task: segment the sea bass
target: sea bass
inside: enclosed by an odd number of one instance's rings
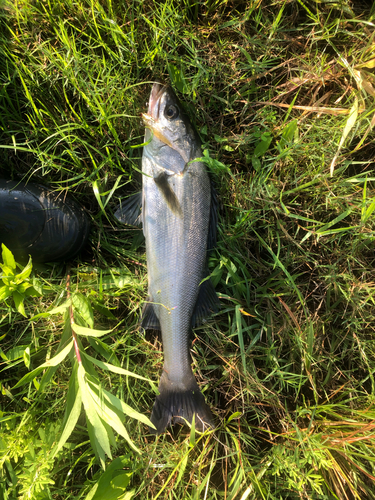
[[[164,355],[164,365],[159,386],[159,394],[155,401],[151,417],[157,433],[162,433],[170,423],[191,423],[195,414],[195,427],[201,431],[213,426],[212,415],[200,391],[192,370],[189,346],[191,328],[197,325],[213,310],[217,310],[218,300],[208,273],[207,264],[207,250],[213,246],[216,238],[217,206],[216,197],[204,164],[198,160],[202,155],[199,139],[171,88],[154,83],[150,97],[148,111],[143,117],[146,128],[142,164],[143,179],[142,196],[142,218],[146,247],[149,301],[145,305],[142,316],[142,327],[161,330]],[[124,222],[131,222],[125,213],[133,213],[133,220],[140,202],[128,200],[128,207],[123,206],[122,213],[115,214]]]

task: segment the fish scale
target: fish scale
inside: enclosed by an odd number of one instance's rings
[[[200,173],[199,177],[193,175],[190,169],[173,183],[177,198],[181,200],[183,218],[178,217],[168,209],[161,193],[156,187],[152,178],[144,177],[144,189],[146,201],[144,215],[144,231],[146,239],[147,264],[149,279],[149,295],[161,327],[164,355],[164,370],[173,384],[191,374],[189,347],[190,324],[205,266],[206,256],[206,246],[210,200],[209,179],[204,169],[202,172],[202,164],[192,163],[190,168]],[[183,196],[184,190],[193,194]],[[147,168],[146,173],[150,173]]]

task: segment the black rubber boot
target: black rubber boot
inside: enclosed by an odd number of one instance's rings
[[[54,192],[44,186],[36,184],[11,181],[0,179],[0,244],[4,243],[13,253],[17,261],[27,261],[30,254],[34,262],[51,262],[71,259],[75,255],[83,248],[87,241],[89,233],[89,223],[83,209],[76,203],[62,192]]]

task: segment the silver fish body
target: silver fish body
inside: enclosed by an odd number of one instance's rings
[[[192,324],[198,323],[208,310],[216,308],[217,298],[209,279],[202,283],[207,276],[207,249],[210,221],[215,223],[211,183],[204,164],[194,160],[202,156],[199,140],[182,110],[174,93],[170,88],[154,84],[151,94],[148,113],[143,116],[146,126],[145,142],[150,142],[144,147],[142,165],[143,178],[142,199],[143,230],[146,242],[149,300],[144,310],[142,323],[144,327],[160,328],[162,334],[164,365],[159,387],[160,395],[156,398],[151,419],[159,434],[172,422],[191,422],[195,414],[195,427],[200,430],[213,426],[211,413],[199,389],[191,367],[189,343]]]

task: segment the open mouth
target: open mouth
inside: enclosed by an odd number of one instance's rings
[[[161,98],[166,88],[164,85],[158,83],[154,83],[152,89],[149,101],[148,112],[142,114],[143,121],[146,126],[152,129],[154,128],[153,126],[158,119],[159,118]]]
[[[149,101],[148,112],[142,114],[142,118],[146,128],[149,128],[152,132],[153,136],[166,145],[175,150],[180,154],[183,159],[187,162],[190,161],[186,154],[176,143],[171,141],[163,132],[162,127],[158,126],[158,123],[160,111],[160,107],[163,95],[169,87],[158,83],[154,83],[152,89]]]
[[[160,101],[166,87],[163,85],[158,83],[154,83],[152,89],[150,97],[148,110],[147,114],[154,120],[157,120],[159,117],[160,105]]]

